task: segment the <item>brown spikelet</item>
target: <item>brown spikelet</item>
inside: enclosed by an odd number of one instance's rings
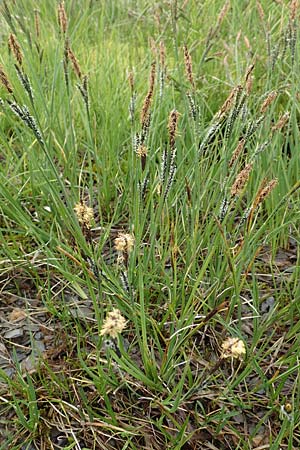
[[[134,90],[134,76],[132,71],[131,70],[128,74],[128,81],[130,88],[131,92],[135,91]]]
[[[233,104],[237,93],[241,91],[243,89],[241,85],[239,85],[232,89],[232,90],[229,95],[226,99],[222,106],[217,113],[217,118],[219,118],[228,112],[231,108]]]
[[[241,139],[238,144],[232,155],[231,159],[228,165],[230,169],[233,166],[236,161],[243,150],[245,145],[245,139]]]
[[[165,66],[166,54],[165,45],[163,41],[160,41],[160,64],[163,69]]]
[[[157,50],[155,41],[152,36],[151,38],[150,36],[149,41],[149,43],[152,55],[152,56],[155,60],[157,56]]]
[[[252,74],[255,66],[256,65],[252,64],[247,68],[245,76],[245,87],[247,95],[249,96],[251,92],[253,83],[253,78]]]
[[[267,183],[267,184],[264,188],[259,194],[258,199],[258,204],[260,204],[272,191],[276,186],[278,184],[278,180],[276,179],[274,179]]]
[[[217,27],[219,27],[222,23],[229,9],[230,5],[230,0],[227,0],[221,10],[218,16],[217,21]]]
[[[34,19],[35,27],[36,37],[39,38],[40,36],[40,25],[39,16],[39,12],[36,8],[34,11]]]
[[[264,11],[260,2],[257,0],[257,2],[256,3],[259,16],[262,22],[264,22],[264,20],[265,16]]]
[[[155,82],[156,67],[156,63],[154,61],[151,65],[151,68],[149,82],[149,87],[148,92],[144,100],[141,112],[141,124],[144,125],[148,120],[149,112],[153,95]]]
[[[64,1],[60,1],[60,2],[58,5],[58,22],[60,29],[61,32],[64,36],[66,33],[68,24],[67,17],[64,4]]]
[[[255,66],[256,65],[252,64],[247,68],[245,75],[245,82],[247,82],[247,81],[251,76]]]
[[[150,90],[153,94],[155,82],[156,67],[156,63],[154,62],[151,64],[151,68],[149,82],[149,92]]]
[[[169,136],[170,149],[173,150],[175,147],[175,140],[178,122],[179,113],[175,109],[173,110],[172,110],[169,116],[168,126]]]
[[[15,35],[11,33],[9,36],[8,43],[9,48],[17,62],[20,66],[22,66],[23,58],[23,56],[20,45]]]
[[[261,184],[256,195],[254,200],[250,208],[249,213],[247,219],[247,226],[248,230],[250,229],[254,214],[257,209],[267,196],[269,196],[272,191],[276,186],[279,180],[275,179],[274,179],[268,182],[264,179]]]
[[[244,188],[249,178],[250,173],[252,169],[252,164],[247,164],[244,168],[237,176],[231,188],[230,192],[232,197],[236,196],[240,194]]]
[[[192,66],[192,59],[190,54],[186,45],[184,45],[184,60],[186,73],[188,81],[190,82],[193,88],[195,87],[193,75]]]
[[[290,20],[293,21],[296,19],[297,12],[298,8],[298,0],[291,0],[290,7]]]
[[[13,93],[13,89],[5,72],[1,65],[0,66],[0,81],[2,84],[6,89],[9,93]]]
[[[245,84],[245,88],[247,96],[249,96],[252,90],[254,77],[252,76],[250,76],[247,80]]]
[[[69,43],[69,39],[67,38],[65,40],[64,47],[64,51],[63,64],[64,70],[65,82],[68,89],[69,87],[69,76],[68,67],[69,59],[68,55]]]
[[[247,36],[245,34],[244,37],[244,41],[246,46],[248,50],[251,50],[251,45],[249,40]]]
[[[148,121],[150,113],[149,114],[153,92],[149,91],[148,92],[144,100],[141,112],[141,122],[142,126]]]
[[[255,198],[251,209],[254,211],[264,200],[271,192],[276,186],[278,183],[278,179],[274,179],[266,183],[266,179],[265,181],[264,179],[260,187]]]
[[[271,91],[268,95],[267,97],[262,104],[260,110],[261,114],[264,114],[273,101],[275,100],[277,96],[277,92],[275,91]]]
[[[287,113],[284,113],[274,126],[271,128],[272,132],[274,132],[280,130],[285,126],[288,121],[290,116],[289,112],[285,112]]]
[[[66,38],[67,45],[66,46],[67,54],[67,58],[72,64],[73,69],[78,78],[81,79],[82,77],[82,73],[80,68],[79,63],[74,53],[70,47],[68,38],[67,40]]]

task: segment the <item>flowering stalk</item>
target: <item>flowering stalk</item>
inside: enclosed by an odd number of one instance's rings
[[[9,36],[8,42],[9,50],[11,51],[19,66],[22,66],[23,60],[23,56],[20,45],[15,35],[11,33]]]
[[[230,337],[225,340],[222,344],[221,349],[222,347],[222,352],[220,357],[219,359],[213,367],[209,370],[209,374],[211,375],[212,374],[220,367],[224,360],[229,358],[234,359],[242,360],[245,357],[246,353],[246,348],[244,342],[240,339],[236,338],[232,338]]]
[[[0,66],[0,82],[6,89],[10,94],[13,93],[13,89],[11,85],[7,75],[1,65]]]
[[[82,96],[87,112],[88,114],[89,112],[89,105],[88,86],[88,76],[86,75],[84,75],[82,80],[82,84],[78,83],[77,86]]]
[[[26,105],[20,106],[15,102],[12,102],[8,100],[7,101],[12,111],[30,128],[33,132],[36,138],[41,145],[44,146],[44,141],[42,137],[41,133],[33,116],[31,116],[28,109]]]
[[[91,235],[90,231],[94,217],[93,209],[90,207],[86,206],[81,200],[81,202],[75,205],[74,208],[75,213],[82,230],[82,232],[85,238],[88,243],[91,243]]]
[[[259,207],[266,197],[270,195],[270,194],[277,185],[278,184],[278,180],[277,179],[273,179],[267,183],[265,179],[263,181],[248,212],[247,214],[248,228],[249,230],[251,224],[254,213]]]
[[[67,31],[68,24],[67,15],[65,10],[64,1],[60,1],[57,12],[58,16],[58,22],[61,34],[65,35]]]
[[[114,339],[115,339],[119,336],[118,335],[122,333],[126,326],[126,322],[125,318],[121,315],[121,313],[118,309],[114,308],[112,311],[107,314],[106,318],[103,323],[102,327],[100,331],[100,336],[108,335],[109,336]]]
[[[166,181],[166,185],[164,191],[164,200],[166,200],[174,180],[177,166],[176,165],[176,154],[177,152],[175,139],[176,139],[177,126],[178,124],[179,113],[174,109],[169,116],[168,128],[169,134],[169,146],[170,150],[169,155],[166,146],[162,155],[161,174],[160,178],[162,183]],[[169,165],[167,164],[169,159]],[[166,175],[168,171],[168,176]],[[163,185],[160,187],[163,188]]]
[[[119,233],[118,237],[114,240],[115,245],[115,249],[117,252],[118,257],[117,259],[117,263],[120,264],[124,264],[127,268],[128,264],[128,261],[129,255],[132,251],[134,246],[135,240],[133,235],[128,233]]]
[[[156,64],[154,61],[151,65],[151,68],[149,80],[149,86],[148,91],[144,100],[141,112],[141,120],[142,128],[144,127],[145,123],[149,122],[150,108],[154,91],[155,80],[156,70]]]
[[[122,316],[120,311],[116,307],[110,312],[108,313],[100,331],[100,336],[104,336],[107,335],[111,337],[118,357],[121,357],[121,353],[119,349],[117,339],[122,333],[126,326],[126,319]]]
[[[190,54],[186,45],[184,45],[184,61],[186,73],[187,78],[191,85],[193,89],[195,89],[195,85],[193,76],[192,65],[192,59]]]
[[[246,164],[246,165],[242,171],[238,174],[231,188],[231,197],[234,197],[240,195],[244,188],[249,178],[251,170],[252,170],[252,164]]]
[[[29,79],[25,72],[16,64],[15,65],[15,70],[16,68],[17,75],[30,100],[33,105],[33,103],[34,99],[32,87]]]

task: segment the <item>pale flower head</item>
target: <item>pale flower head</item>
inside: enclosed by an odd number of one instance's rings
[[[114,240],[115,246],[115,250],[116,248],[117,252],[129,254],[132,250],[134,246],[135,240],[133,235],[128,233],[119,233],[118,237]]]
[[[232,338],[230,337],[225,340],[222,344],[222,358],[231,358],[229,357],[240,359],[238,358],[242,358],[246,354],[246,350],[244,342],[240,339],[236,338]]]
[[[146,147],[144,145],[140,145],[137,150],[136,153],[139,157],[146,157],[148,152]]]
[[[101,336],[108,335],[113,338],[115,338],[123,331],[126,326],[126,321],[124,317],[123,317],[118,309],[114,308],[111,312],[108,313],[106,318],[102,326],[100,333]]]
[[[75,205],[74,210],[80,224],[82,224],[86,226],[86,228],[90,229],[92,225],[91,225],[94,218],[94,216],[93,209],[84,204],[85,203],[80,202]]]

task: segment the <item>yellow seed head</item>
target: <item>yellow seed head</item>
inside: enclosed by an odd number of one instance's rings
[[[148,153],[146,146],[142,145],[140,145],[136,151],[136,154],[140,157],[146,157]]]
[[[284,408],[287,413],[291,413],[293,409],[293,407],[291,403],[285,403]]]
[[[79,203],[75,205],[74,210],[80,224],[84,225],[85,227],[89,229],[91,228],[94,217],[93,208],[89,207],[83,203]]]
[[[118,309],[114,308],[111,312],[108,313],[106,318],[102,326],[100,333],[101,336],[107,335],[113,338],[117,338],[118,334],[122,333],[126,326],[126,321],[124,317],[123,317]]]
[[[128,255],[132,250],[134,246],[135,240],[133,235],[128,233],[119,233],[119,236],[114,240],[115,244],[115,249],[116,249],[118,253],[124,253]]]
[[[238,359],[243,357],[246,353],[246,350],[245,345],[243,341],[237,338],[227,338],[222,344],[222,358],[234,358]]]

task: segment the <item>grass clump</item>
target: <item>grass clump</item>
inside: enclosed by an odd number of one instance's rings
[[[299,206],[298,118],[299,114],[298,71],[298,3],[221,1],[124,2],[30,2],[3,1],[1,21],[2,51],[0,65],[1,114],[0,229],[2,243],[0,257],[1,314],[0,343],[0,449],[8,449],[210,449],[299,448]]]

